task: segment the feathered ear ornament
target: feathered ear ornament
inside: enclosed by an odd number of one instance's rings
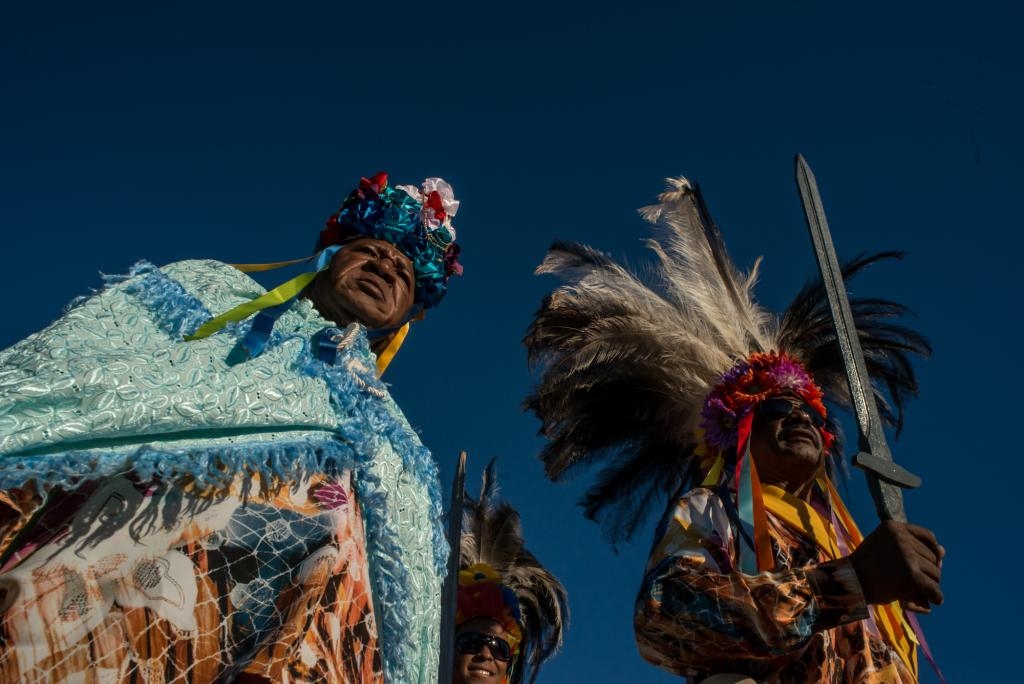
[[[526,549],[519,514],[509,503],[497,501],[498,488],[492,459],[483,473],[479,499],[474,499],[464,492],[463,530],[460,547],[460,582],[456,625],[476,617],[488,617],[498,622],[512,638],[516,654],[511,667],[511,684],[535,681],[541,665],[560,648],[568,618],[567,594],[563,585]]]
[[[535,273],[556,275],[565,281],[544,300],[524,340],[531,365],[541,370],[540,383],[524,403],[542,422],[540,433],[548,439],[541,455],[548,477],[556,481],[599,463],[603,468],[581,502],[588,517],[601,523],[606,537],[613,543],[631,539],[652,510],[677,490],[700,483],[719,456],[735,447],[736,429],[744,415],[768,394],[791,390],[810,400],[846,407],[850,404],[841,360],[821,282],[811,281],[779,317],[757,305],[753,292],[759,264],[743,273],[732,262],[698,188],[681,177],[670,181],[658,204],[640,211],[655,233],[647,243],[656,260],[650,275],[644,279],[594,249],[577,243],[555,242]],[[852,299],[851,304],[871,375],[877,384],[880,409],[891,425],[901,425],[903,400],[918,391],[909,355],[931,353],[925,338],[893,321],[909,311],[897,303],[878,299]],[[902,255],[890,252],[855,259],[843,268],[846,282],[870,264]],[[830,437],[839,433],[834,420],[824,428]],[[735,391],[711,395],[732,381]]]

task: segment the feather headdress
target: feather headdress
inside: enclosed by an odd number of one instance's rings
[[[671,179],[658,204],[640,211],[655,230],[647,244],[656,257],[652,277],[643,279],[594,249],[580,244],[556,242],[535,273],[556,275],[566,281],[544,300],[524,340],[531,364],[542,371],[540,382],[524,404],[542,420],[541,433],[549,440],[540,456],[552,481],[600,464],[603,468],[581,502],[588,517],[601,523],[606,537],[614,543],[632,538],[655,503],[683,487],[697,484],[710,464],[705,436],[709,396],[733,372],[757,358],[774,358],[773,374],[792,361],[812,378],[800,390],[834,406],[849,407],[850,397],[823,287],[819,280],[808,283],[779,317],[758,305],[753,294],[759,262],[746,274],[733,265],[697,187],[682,178]],[[917,394],[917,383],[910,356],[931,354],[924,337],[894,321],[909,311],[902,305],[883,299],[851,299],[851,306],[883,419],[899,430],[905,398]],[[846,282],[871,264],[903,254],[887,252],[852,260],[842,269]],[[838,435],[838,425],[829,417],[825,432]],[[829,461],[834,461],[842,446],[836,440]]]
[[[509,503],[496,501],[498,489],[492,460],[483,473],[480,496],[477,500],[464,493],[463,529],[460,547],[460,569],[459,606],[456,625],[475,617],[488,617],[500,623],[511,636],[516,655],[510,668],[512,684],[535,681],[541,665],[560,648],[568,618],[567,594],[563,585],[525,546],[519,513]]]

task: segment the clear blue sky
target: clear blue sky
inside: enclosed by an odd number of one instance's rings
[[[1022,374],[1016,356],[1021,218],[1017,205],[1024,149],[1019,10],[999,10],[994,2],[834,6],[800,3],[647,3],[630,12],[594,3],[578,13],[509,3],[504,10],[457,11],[441,5],[339,11],[340,3],[239,3],[7,3],[0,13],[0,221],[3,239],[1,348],[46,325],[70,299],[100,285],[99,272],[122,273],[141,257],[160,264],[194,256],[241,262],[282,260],[308,254],[321,223],[360,177],[385,168],[398,183],[438,174],[452,182],[463,205],[456,220],[466,273],[412,335],[387,376],[398,401],[441,463],[446,488],[458,450],[468,449],[473,479],[489,458],[497,455],[506,497],[521,509],[529,545],[568,586],[573,618],[564,650],[545,670],[546,682],[675,682],[639,659],[631,634],[631,609],[650,540],[649,533],[614,553],[574,504],[588,478],[555,486],[542,477],[536,421],[518,408],[531,383],[520,340],[541,297],[555,282],[530,275],[554,237],[578,239],[635,262],[642,260],[644,229],[634,210],[652,201],[669,174],[699,180],[736,261],[745,267],[765,255],[760,297],[769,307],[782,307],[814,267],[792,176],[792,155],[802,151],[818,175],[840,256],[893,247],[911,252],[908,260],[865,274],[854,290],[899,299],[912,307],[937,352],[920,370],[924,391],[894,452],[926,485],[906,498],[911,519],[933,528],[948,551],[943,574],[947,603],[922,622],[950,682],[1012,681],[1021,601],[1000,559],[1018,545],[1012,530],[1023,468],[1016,452]],[[875,524],[861,474],[853,473],[850,504],[864,529]]]

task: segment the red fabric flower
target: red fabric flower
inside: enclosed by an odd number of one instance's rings
[[[789,394],[797,395],[823,416],[828,415],[823,402],[823,392],[799,362],[785,353],[772,351],[768,352],[755,352],[726,372],[707,397],[701,413],[704,420],[701,425],[705,432],[705,442],[713,452],[736,446],[736,428],[742,418],[768,397]],[[820,428],[826,450],[831,450],[836,437],[826,429]]]
[[[382,171],[375,174],[371,179],[361,178],[358,190],[356,191],[359,199],[371,199],[376,198],[387,185],[388,178],[387,173]]]
[[[440,222],[444,222],[447,216],[440,193],[436,190],[429,193],[425,203],[425,207],[432,209],[434,213],[434,217]]]
[[[327,246],[341,242],[345,235],[343,230],[337,219],[337,215],[333,215],[327,219],[324,227],[320,233],[316,248],[317,252]]]

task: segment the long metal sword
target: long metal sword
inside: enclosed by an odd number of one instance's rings
[[[455,476],[453,480],[448,522],[448,539],[450,550],[446,575],[442,589],[440,647],[437,683],[444,684],[451,682],[453,677],[455,624],[463,510],[466,451],[460,453]]]
[[[907,522],[901,488],[913,488],[920,485],[920,479],[894,462],[885,438],[881,421],[849,303],[840,267],[835,252],[820,195],[814,175],[802,155],[796,155],[796,179],[821,276],[825,289],[847,377],[858,430],[859,453],[854,457],[854,464],[865,471],[870,491],[880,519]]]

